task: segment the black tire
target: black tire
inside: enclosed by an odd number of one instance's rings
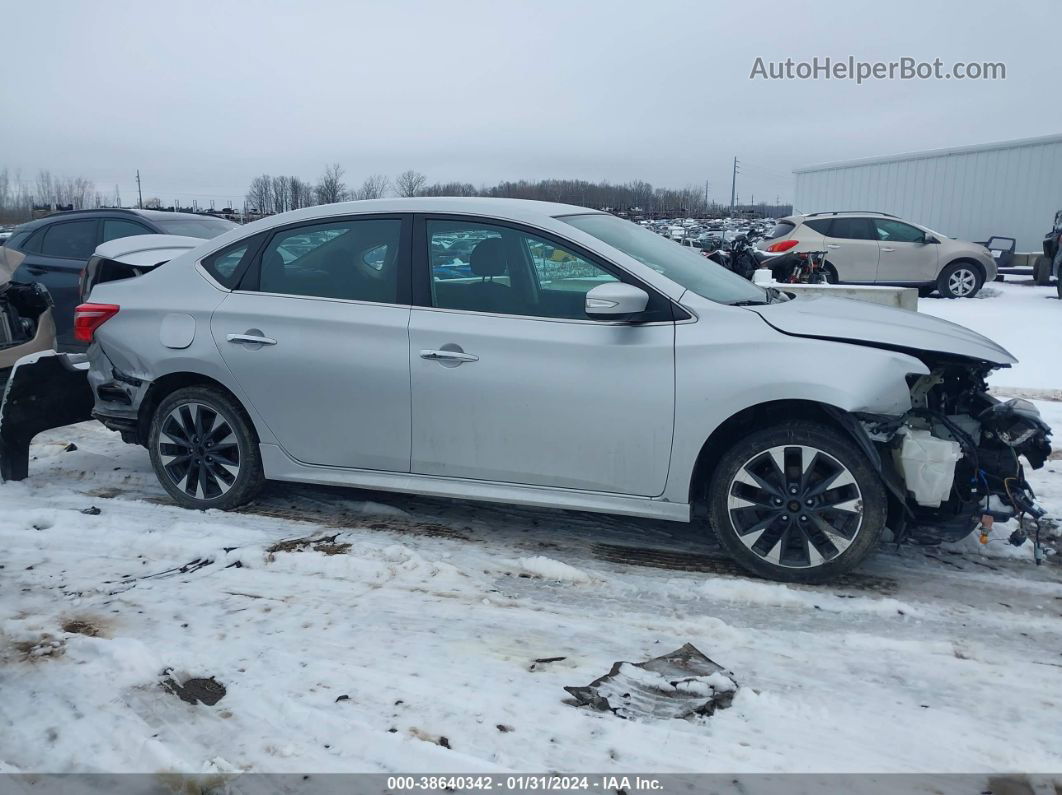
[[[251,500],[263,484],[264,478],[258,442],[249,418],[243,408],[226,393],[216,388],[205,386],[194,386],[176,390],[159,403],[152,418],[149,434],[148,448],[154,470],[162,486],[179,505],[189,508],[230,510]]]
[[[882,480],[867,458],[847,436],[825,424],[808,421],[795,421],[763,429],[741,439],[723,454],[715,470],[708,491],[709,520],[722,546],[749,572],[773,580],[802,583],[823,583],[852,570],[876,549],[885,526],[887,501]],[[798,455],[801,461],[799,474],[794,467]],[[781,456],[782,466],[777,465],[776,454]],[[826,488],[816,495],[815,488]],[[801,489],[795,495],[790,488]]]
[[[1059,300],[1062,300],[1062,275],[1056,279],[1056,288]]]
[[[918,296],[923,298],[931,296],[937,289],[937,287],[933,285],[929,285],[925,286],[921,286],[917,288],[918,292]]]
[[[823,268],[826,278],[826,283],[835,285],[839,283],[839,276],[835,267],[827,261],[823,264]]]
[[[1051,261],[1045,256],[1041,255],[1034,261],[1033,273],[1034,283],[1038,286],[1046,286],[1050,284],[1051,280]]]
[[[937,290],[943,298],[972,298],[979,292],[984,282],[984,276],[979,267],[969,262],[964,261],[952,262],[942,270],[938,279]]]

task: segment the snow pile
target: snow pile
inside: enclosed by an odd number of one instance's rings
[[[560,582],[576,584],[583,584],[591,582],[593,578],[585,572],[568,564],[543,556],[524,557],[516,561],[516,566],[525,574],[556,582]]]
[[[746,579],[715,578],[707,580],[699,586],[699,592],[715,600],[736,602],[767,607],[777,607],[811,609],[842,613],[860,612],[889,616],[918,616],[918,607],[890,598],[842,597],[819,590],[801,590],[784,584]]]

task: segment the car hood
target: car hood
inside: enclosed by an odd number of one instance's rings
[[[850,299],[813,296],[800,296],[793,300],[761,306],[748,307],[775,329],[785,334],[858,343],[905,351],[925,351],[961,356],[1005,366],[1017,363],[1017,359],[1005,349],[991,340],[963,326],[919,313]]]

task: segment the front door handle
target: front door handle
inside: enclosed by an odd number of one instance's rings
[[[885,252],[894,252],[895,250],[894,248],[886,247],[882,247],[881,246],[880,251]]]
[[[477,355],[465,353],[460,351],[446,350],[436,350],[424,349],[419,352],[420,357],[427,360],[456,363],[475,362],[480,359]]]
[[[228,342],[239,344],[276,345],[278,340],[255,334],[228,334],[226,338]]]

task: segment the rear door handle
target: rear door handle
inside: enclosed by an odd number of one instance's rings
[[[883,252],[894,252],[895,250],[894,248],[888,247],[882,247],[879,249]]]
[[[479,356],[458,351],[444,350],[434,350],[424,349],[419,352],[420,357],[427,360],[457,362],[461,363],[466,362],[474,362],[479,361]]]
[[[48,273],[48,269],[43,267],[35,266],[28,266],[27,269],[30,274],[35,276],[39,276],[44,275]]]
[[[840,244],[827,244],[827,248],[835,249],[840,247]]]
[[[251,334],[228,334],[226,338],[228,342],[239,344],[277,345],[277,340],[272,338]]]

